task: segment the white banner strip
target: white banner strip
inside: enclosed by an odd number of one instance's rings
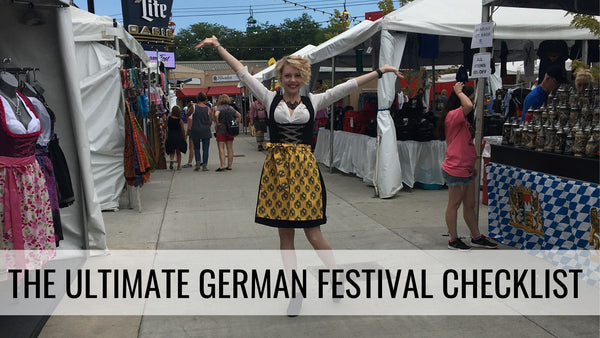
[[[600,315],[600,254],[595,250],[561,251],[490,250],[474,250],[469,252],[404,250],[340,251],[215,250],[211,251],[160,250],[156,251],[112,251],[107,255],[96,256],[87,251],[58,251],[45,256],[39,252],[4,252],[0,258],[7,264],[7,271],[0,275],[0,315],[284,315],[293,301],[301,315]],[[335,266],[325,266],[323,262],[335,262]]]

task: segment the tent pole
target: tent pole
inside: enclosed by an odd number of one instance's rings
[[[437,108],[435,100],[435,95],[436,91],[435,88],[436,82],[435,63],[435,58],[432,58],[432,85],[433,93],[429,95],[430,99],[432,96],[433,98],[429,104],[430,105],[432,109],[429,111],[432,111],[437,112]]]
[[[330,173],[333,173],[333,146],[334,130],[335,108],[335,102],[330,107],[331,112],[330,117],[330,133],[329,158],[329,162],[330,166],[329,169]],[[335,55],[331,59],[331,81],[332,83],[331,87],[333,88],[335,84]]]
[[[476,178],[475,205],[475,210],[476,216],[475,221],[478,228],[479,223],[479,211],[481,180],[481,172],[482,168],[481,164],[482,158],[482,151],[481,147],[482,141],[483,117],[484,93],[484,86],[486,79],[484,78],[477,78],[476,93],[475,116],[476,125],[475,142],[475,147],[477,155],[477,159],[475,165],[476,175],[475,180]],[[490,5],[482,5],[482,22],[490,22]],[[479,52],[482,53],[487,51],[485,47],[480,49]]]

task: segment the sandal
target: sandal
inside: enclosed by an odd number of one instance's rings
[[[215,170],[217,171],[215,172],[221,172],[227,170],[224,168],[219,168]]]

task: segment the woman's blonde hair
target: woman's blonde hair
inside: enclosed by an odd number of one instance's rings
[[[225,104],[230,105],[231,103],[231,98],[226,94],[222,94],[218,97],[217,104],[218,106],[225,105]]]
[[[283,67],[288,64],[298,70],[302,79],[302,86],[308,84],[311,74],[311,68],[309,63],[307,59],[301,56],[295,55],[286,56],[281,59],[276,63],[275,70],[277,80],[281,83]]]

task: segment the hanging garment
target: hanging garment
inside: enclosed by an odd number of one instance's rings
[[[42,132],[37,140],[35,153],[37,161],[44,175],[45,180],[50,200],[56,243],[57,247],[60,240],[64,239],[62,229],[62,225],[60,217],[60,213],[56,182],[52,162],[49,157],[47,146],[49,142],[52,129],[52,119],[44,104],[38,99],[33,97],[29,97],[37,113],[42,125]]]
[[[48,145],[48,154],[53,166],[56,183],[59,206],[61,208],[67,207],[74,203],[75,200],[70,173],[66,159],[60,146],[57,134],[53,134]]]
[[[43,174],[38,163],[35,158],[35,143],[41,132],[40,122],[30,101],[19,93],[17,93],[21,102],[25,105],[27,114],[32,118],[26,129],[18,130],[14,127],[22,124],[18,121],[7,100],[1,96],[0,105],[0,160],[0,226],[3,230],[2,245],[5,249],[26,250],[55,250],[55,239],[50,202]]]
[[[508,48],[506,41],[502,41],[501,44],[500,59],[501,63],[501,67],[500,76],[502,77],[506,77],[507,75],[507,57],[509,53]],[[526,51],[524,55],[527,55]]]
[[[524,44],[523,50],[524,60],[524,75],[528,77],[533,76],[534,74],[535,59],[535,55],[533,41],[529,40]]]
[[[142,138],[143,133],[136,121],[128,103],[126,103],[125,119],[124,123],[125,127],[124,165],[124,171],[127,184],[133,186],[140,187],[149,180],[151,170],[151,166],[147,156],[144,144],[145,137]]]

